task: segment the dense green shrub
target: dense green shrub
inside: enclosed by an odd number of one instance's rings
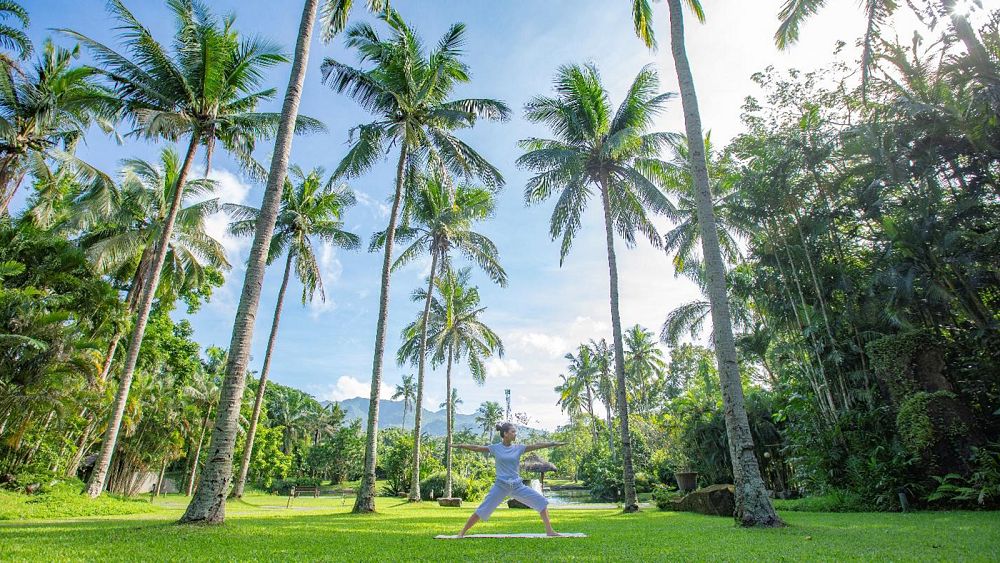
[[[466,501],[479,501],[492,484],[482,480],[470,480],[453,473],[452,482],[452,493],[454,497],[461,498]],[[424,500],[430,500],[432,492],[435,499],[440,498],[444,495],[446,473],[438,472],[421,481],[421,495]]]

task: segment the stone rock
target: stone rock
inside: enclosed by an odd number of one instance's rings
[[[452,507],[462,507],[462,499],[459,497],[453,497],[449,498],[447,497],[438,499],[439,506]]]
[[[36,493],[40,489],[41,485],[40,483],[33,483],[26,486],[25,489],[26,494],[31,495]]]
[[[400,498],[408,498],[408,493],[406,492],[401,491],[397,493],[397,497]]]
[[[667,505],[667,510],[694,512],[709,515],[732,517],[735,511],[734,486],[730,484],[719,484],[699,489],[686,495],[686,496]]]
[[[507,501],[508,508],[521,508],[526,509],[531,508],[523,503],[513,498],[512,498]]]

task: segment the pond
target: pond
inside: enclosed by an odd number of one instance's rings
[[[602,503],[608,502],[594,497],[588,489],[561,489],[559,490],[546,490],[544,493],[545,497],[554,505]]]

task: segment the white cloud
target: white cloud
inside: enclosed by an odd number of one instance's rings
[[[570,346],[569,342],[560,337],[540,332],[526,331],[514,331],[511,335],[504,339],[512,347],[516,350],[525,351],[542,351],[551,357],[560,357],[568,351]]]
[[[373,198],[365,192],[358,190],[354,190],[357,201],[362,205],[372,210],[381,218],[387,218],[391,210],[390,206],[384,202],[378,201]]]
[[[250,237],[234,237],[228,233],[230,218],[225,212],[219,211],[208,217],[206,221],[206,229],[208,234],[220,242],[225,249],[229,262],[236,268],[242,268],[242,263],[252,241]],[[198,198],[192,198],[192,202],[201,201],[213,198],[218,198],[220,204],[232,203],[245,205],[251,186],[243,182],[241,178],[224,169],[215,169],[209,172],[209,179],[214,180],[216,184],[215,192]]]
[[[492,357],[486,362],[485,366],[487,378],[495,378],[493,377],[507,378],[511,377],[515,374],[525,370],[516,359],[501,359],[496,357]]]
[[[352,376],[345,375],[338,378],[335,385],[329,385],[324,389],[320,390],[316,395],[320,400],[333,401],[339,401],[359,397],[370,397],[371,384],[370,381],[362,381]],[[393,387],[387,384],[383,381],[380,388],[380,397],[387,400],[393,393]]]

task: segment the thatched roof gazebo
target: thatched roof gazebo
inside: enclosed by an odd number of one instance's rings
[[[533,453],[532,455],[526,458],[522,465],[522,470],[529,472],[539,473],[540,477],[540,484],[544,487],[544,474],[547,472],[557,471],[557,467],[550,462],[542,459]]]

